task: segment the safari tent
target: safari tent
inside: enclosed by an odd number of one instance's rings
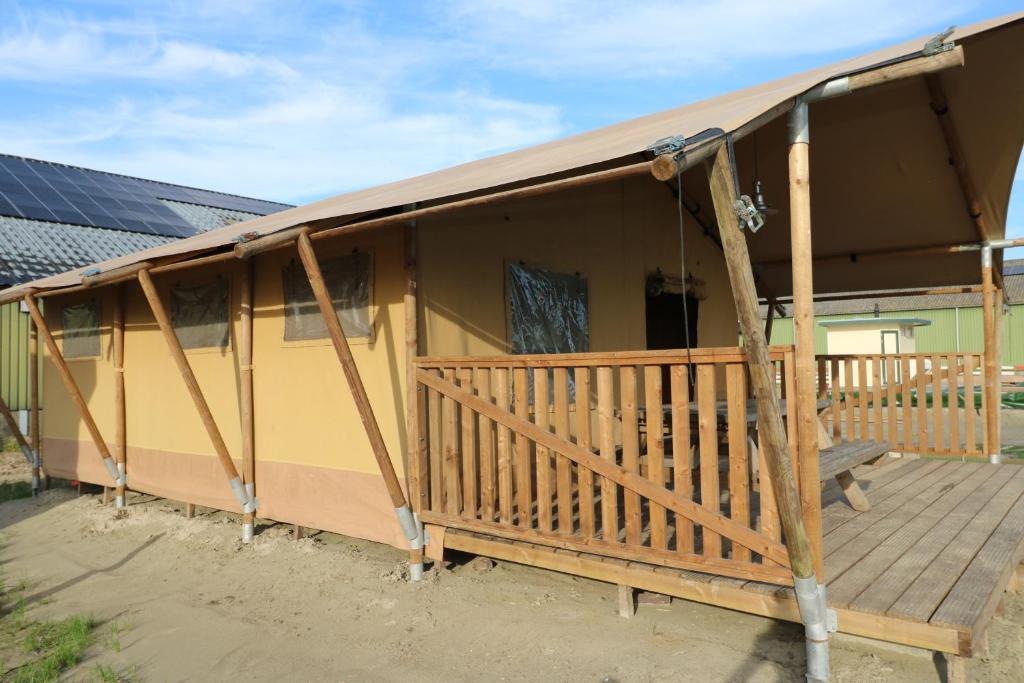
[[[244,539],[251,539],[255,516],[409,548],[412,578],[447,547],[552,569],[635,587],[805,624],[811,680],[827,679],[827,635],[834,629],[948,653],[954,666],[983,646],[985,627],[1024,553],[1024,470],[999,463],[997,376],[1001,258],[1009,193],[1024,133],[1024,15],[1015,15],[903,44],[762,85],[543,145],[320,201],[7,290],[3,301],[24,300],[34,319],[44,386],[25,448],[49,474],[117,487],[120,506],[128,489],[243,514]],[[982,291],[986,341],[984,353],[814,355],[812,302],[841,292]],[[796,344],[767,347],[758,303],[793,306]],[[893,450],[955,459],[884,460],[875,468],[859,468]],[[939,398],[950,392],[983,399],[980,412]],[[913,376],[913,385],[880,380]]]

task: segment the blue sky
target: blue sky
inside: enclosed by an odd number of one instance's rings
[[[766,1],[760,0],[623,3],[600,0],[449,0],[424,3],[351,1],[286,3],[260,0],[0,2],[0,76],[5,102],[0,114],[0,151],[270,199],[300,203],[544,141],[733,90],[903,40],[1021,9],[1015,2]],[[1014,235],[1024,235],[1024,172],[1019,168],[1009,221]]]

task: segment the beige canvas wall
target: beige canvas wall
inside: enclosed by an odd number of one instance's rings
[[[647,275],[659,268],[668,276],[679,278],[681,271],[676,203],[667,187],[648,178],[632,179],[516,203],[461,212],[456,216],[420,221],[421,351],[429,355],[477,355],[509,352],[505,267],[511,261],[561,272],[579,273],[588,279],[590,342],[591,351],[646,349],[645,312],[645,283]],[[703,289],[707,298],[699,303],[698,346],[736,346],[737,320],[722,253],[691,217],[686,218],[687,271],[705,282]]]
[[[588,278],[592,350],[645,349],[644,293],[646,276],[660,267],[668,276],[680,276],[675,202],[666,187],[646,180],[622,183],[420,223],[421,352],[432,354],[481,354],[507,351],[504,263],[514,259],[547,268],[580,272]],[[292,248],[260,255],[253,262],[255,287],[254,352],[256,479],[260,517],[405,546],[387,493],[330,341],[284,342],[281,269],[296,255]],[[210,441],[137,284],[124,284],[129,487],[137,491],[238,512]],[[358,249],[372,253],[371,338],[351,339],[352,351],[400,479],[405,480],[404,259],[400,227],[316,244],[322,260]],[[237,342],[240,262],[230,262],[155,277],[165,300],[168,288],[226,277],[231,283],[232,333],[228,348],[185,351],[239,471],[241,454]],[[44,458],[53,475],[109,484],[97,453],[50,361],[45,364]],[[704,281],[698,340],[701,346],[735,345],[735,313],[720,250],[688,221],[687,270]],[[103,435],[110,441],[114,433],[113,376],[109,329],[114,290],[106,287],[95,292],[104,301],[101,357],[70,362]],[[58,338],[61,301],[51,298],[47,310]]]

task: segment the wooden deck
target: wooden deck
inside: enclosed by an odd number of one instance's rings
[[[823,528],[829,604],[838,614],[839,631],[964,656],[974,654],[984,641],[984,631],[1024,555],[1024,467],[953,461],[895,459],[878,466],[859,467],[857,476],[873,508],[861,514],[850,508],[833,481],[823,493]],[[506,540],[470,532],[447,529],[443,546],[547,568],[795,622],[799,620],[791,589],[782,587]]]

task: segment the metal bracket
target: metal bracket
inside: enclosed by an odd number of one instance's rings
[[[826,628],[829,633],[836,633],[838,630],[838,615],[835,609],[827,608],[826,611]]]
[[[745,228],[754,233],[758,232],[764,225],[764,217],[756,208],[748,195],[742,195],[734,202],[734,206],[741,229]]]
[[[661,156],[667,154],[673,154],[682,151],[687,143],[686,136],[678,135],[659,139],[647,147],[647,151],[651,153],[655,156]]]
[[[930,56],[954,49],[954,41],[945,42],[947,38],[953,34],[956,26],[951,26],[927,41],[922,49],[923,56]]]

